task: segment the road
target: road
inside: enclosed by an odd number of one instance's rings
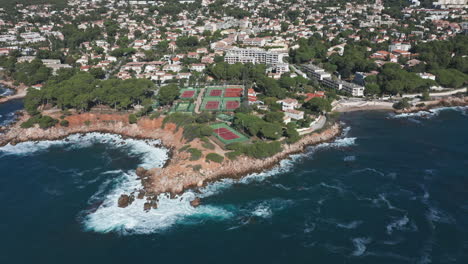
[[[321,115],[318,119],[313,122],[312,122],[310,127],[305,129],[298,129],[299,134],[301,135],[308,134],[314,131],[321,129],[325,124],[327,120],[327,119],[325,116]]]

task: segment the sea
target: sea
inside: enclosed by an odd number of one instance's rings
[[[141,187],[134,171],[139,165],[147,168],[164,166],[169,154],[156,140],[140,140],[124,139],[116,135],[95,133],[71,136],[63,140],[22,143],[0,147],[0,263],[212,263],[468,263],[468,108],[452,107],[417,113],[396,115],[388,112],[355,112],[342,114],[343,134],[332,142],[309,147],[305,153],[293,156],[273,169],[237,180],[222,180],[198,190],[191,190],[173,199],[161,194],[158,210],[142,211],[144,200],[138,200],[126,208],[119,208],[116,201],[121,193],[129,193]],[[0,124],[11,122],[13,112],[23,107],[21,101],[11,101],[0,105]],[[202,198],[202,205],[194,209],[189,203],[195,197]]]

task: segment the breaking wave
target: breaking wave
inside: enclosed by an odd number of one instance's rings
[[[5,115],[0,115],[0,121],[0,126],[7,126],[14,122],[15,120],[16,113],[14,112],[10,112],[12,113],[9,113],[4,116]],[[3,121],[1,121],[2,120],[3,118]]]
[[[392,222],[386,226],[387,234],[391,235],[392,234],[394,229],[400,229],[409,223],[409,219],[405,214],[405,216],[393,222]]]
[[[111,180],[106,180],[88,201],[89,205],[100,204],[97,208],[81,212],[84,229],[88,231],[103,233],[114,232],[124,235],[133,234],[143,234],[163,232],[176,224],[196,224],[211,220],[227,220],[238,214],[263,218],[270,218],[274,212],[288,206],[290,201],[268,201],[258,204],[244,212],[240,209],[230,206],[222,206],[201,205],[195,208],[189,204],[196,197],[203,198],[215,195],[230,187],[234,184],[248,184],[256,182],[261,182],[270,177],[290,171],[297,161],[312,154],[319,149],[334,147],[347,147],[355,144],[355,138],[345,137],[350,128],[346,128],[341,138],[329,143],[324,143],[308,148],[307,153],[293,155],[288,159],[282,160],[279,165],[269,170],[259,173],[253,173],[239,180],[225,179],[212,183],[195,192],[190,190],[172,199],[166,194],[159,195],[158,208],[146,212],[142,210],[146,199],[137,199],[130,205],[125,208],[118,207],[118,199],[121,194],[135,192],[141,188],[141,182],[134,173],[120,170],[109,171],[105,173],[113,176]],[[126,139],[118,135],[102,133],[74,134],[62,140],[27,142],[0,147],[0,156],[11,155],[34,155],[58,147],[70,151],[90,147],[96,144],[104,144],[111,148],[125,149],[129,155],[140,159],[140,166],[146,168],[162,167],[168,158],[168,151],[161,147],[159,140],[146,140]]]
[[[121,172],[123,176],[115,188],[105,195],[103,204],[95,211],[85,216],[84,219],[85,230],[104,233],[115,232],[125,235],[132,234],[147,234],[162,231],[172,226],[187,217],[191,218],[186,223],[197,223],[204,221],[208,218],[219,219],[226,219],[231,217],[232,213],[219,207],[207,205],[202,205],[196,208],[192,207],[190,203],[196,196],[194,192],[189,191],[173,199],[166,194],[162,194],[158,196],[158,210],[142,211],[146,199],[137,199],[131,204],[125,208],[118,207],[117,203],[119,196],[123,193],[130,193],[141,188],[141,183],[135,174]],[[95,196],[94,199],[99,198]]]
[[[352,242],[355,248],[355,249],[352,253],[353,256],[359,256],[363,255],[367,248],[366,245],[370,243],[372,241],[370,238],[366,237],[359,237],[361,238],[356,238],[352,239]]]
[[[4,88],[0,87],[0,96],[8,96],[14,94],[14,90],[8,88]]]
[[[130,156],[141,157],[142,163],[139,165],[145,168],[161,167],[167,159],[167,150],[161,147],[160,146],[160,140],[148,140],[126,139],[119,135],[103,133],[89,133],[85,134],[77,134],[71,135],[61,140],[30,141],[21,143],[14,145],[8,144],[0,148],[0,156],[11,155],[30,155],[46,151],[53,147],[61,147],[67,150],[81,149],[90,147],[95,144],[105,144],[112,148],[125,148]]]

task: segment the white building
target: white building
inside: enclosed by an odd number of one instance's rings
[[[275,65],[283,62],[284,53],[272,52],[257,48],[239,48],[235,47],[228,50],[224,60],[228,63],[233,64],[239,62],[243,63],[250,62],[256,64],[260,64]]]
[[[340,79],[339,79],[326,78],[321,81],[324,85],[337,90],[342,90],[352,95],[353,96],[364,96],[364,87],[356,84],[344,81]]]
[[[294,110],[298,108],[299,108],[299,104],[298,100],[290,98],[285,98],[287,99],[279,100],[278,99],[277,103],[281,104],[282,108],[283,111],[290,110]]]
[[[326,78],[331,78],[331,74],[327,72],[323,69],[317,66],[310,64],[303,67],[304,71],[310,75],[314,78],[319,81],[321,81]]]
[[[302,111],[297,110],[293,109],[289,109],[284,111],[285,115],[286,116],[291,118],[292,119],[296,120],[300,120],[304,118],[304,112]]]

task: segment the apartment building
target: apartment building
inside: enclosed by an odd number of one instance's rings
[[[248,63],[273,65],[283,63],[284,54],[275,52],[270,52],[262,49],[256,48],[240,48],[234,47],[236,48],[229,49],[225,57],[225,61],[230,64],[233,64],[239,62],[244,63]]]
[[[305,72],[314,78],[319,81],[321,81],[326,78],[331,78],[331,74],[327,72],[323,69],[317,66],[310,64],[305,66],[304,65],[303,69]]]
[[[364,87],[359,85],[341,80],[341,79],[326,78],[322,80],[322,84],[328,87],[338,90],[342,90],[352,95],[353,96],[364,96]]]

